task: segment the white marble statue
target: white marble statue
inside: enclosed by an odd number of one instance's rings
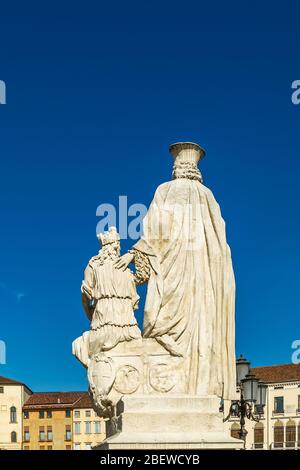
[[[225,226],[219,207],[212,193],[203,183],[198,164],[205,152],[197,144],[186,142],[171,145],[170,150],[174,158],[173,180],[159,186],[143,222],[143,236],[125,255],[120,256],[120,240],[115,227],[99,237],[102,247],[98,255],[90,260],[84,274],[82,289],[83,306],[91,322],[91,329],[73,342],[73,353],[87,368],[90,389],[98,416],[109,417],[112,426],[107,428],[107,438],[101,449],[128,449],[241,448],[244,444],[226,434],[222,414],[219,410],[220,399],[236,399],[235,360],[235,284],[230,251],[226,241]],[[139,298],[135,286],[147,283],[143,330],[141,335],[134,314]],[[134,273],[128,268],[131,263],[135,265]]]
[[[111,227],[107,233],[99,234],[99,240],[102,246],[98,254],[90,260],[85,270],[81,289],[83,305],[88,317],[91,321],[91,330],[89,338],[90,355],[113,348],[120,342],[141,338],[141,333],[133,312],[138,308],[139,297],[136,291],[134,277],[133,273],[127,268],[123,271],[119,270],[114,267],[114,261],[120,258],[120,238],[115,228]]]
[[[138,260],[139,265],[144,263],[148,288],[144,317],[143,337],[154,338],[162,344],[172,355],[188,357],[189,377],[186,392],[190,394],[203,395],[215,395],[229,399],[235,396],[235,336],[234,321],[235,285],[230,250],[226,242],[225,225],[218,205],[212,193],[203,183],[197,164],[204,155],[204,151],[195,143],[176,143],[169,148],[175,160],[173,171],[173,180],[159,186],[144,221],[144,235],[115,265],[120,269],[126,269],[129,264]]]

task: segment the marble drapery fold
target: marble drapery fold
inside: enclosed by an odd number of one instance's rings
[[[152,337],[160,342],[174,355],[181,355],[187,358],[187,393],[199,395],[217,395],[226,399],[232,399],[235,395],[234,308],[235,302],[235,284],[230,251],[226,241],[225,226],[219,207],[211,191],[198,180],[185,178],[179,178],[159,186],[144,221],[144,234],[133,248],[147,255],[151,266],[144,316],[144,337]]]

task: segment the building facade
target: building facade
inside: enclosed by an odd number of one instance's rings
[[[0,376],[0,450],[18,450],[22,449],[22,409],[23,405],[33,392],[23,383],[4,377]]]
[[[23,407],[23,450],[90,450],[95,444],[99,444],[105,437],[105,422],[97,416],[92,408],[92,402],[87,392],[46,392],[42,393],[35,393],[31,395]]]
[[[263,410],[263,414],[259,414],[260,410],[256,410],[255,416],[259,419],[259,422],[246,420],[246,429],[248,433],[246,439],[246,448],[258,450],[261,449],[269,450],[284,449],[296,449],[300,450],[300,364],[287,364],[253,368],[250,371],[267,384],[266,405]],[[232,416],[226,424],[231,435],[238,438],[240,426],[238,417]],[[224,408],[225,417],[229,411],[230,403],[226,402]]]
[[[81,398],[81,399],[74,404],[73,413],[73,450],[89,450],[95,446],[100,444],[106,437],[106,421],[98,417],[92,406],[92,401],[89,394],[85,393]]]

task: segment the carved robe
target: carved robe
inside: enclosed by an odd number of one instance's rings
[[[199,395],[216,395],[231,399],[235,397],[234,307],[235,301],[235,284],[230,251],[226,241],[225,226],[219,207],[213,196],[212,192],[199,181],[183,177],[163,184],[157,188],[155,195],[144,221],[144,235],[133,248],[142,254],[147,255],[151,268],[144,314],[144,336],[154,338],[162,344],[174,355],[182,355],[187,358],[187,393]]]
[[[97,256],[89,262],[84,274],[84,280],[82,286],[82,291],[89,293],[90,297],[94,302],[94,308],[91,320],[90,347],[96,352],[108,350],[115,346],[120,342],[140,338],[141,334],[139,329],[133,312],[138,306],[139,297],[136,291],[133,274],[128,268],[124,271],[116,269],[113,265],[113,260],[106,260],[103,264]]]

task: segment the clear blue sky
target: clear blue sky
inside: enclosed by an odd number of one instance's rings
[[[34,391],[86,389],[85,371],[71,354],[71,341],[90,327],[81,306],[80,285],[86,261],[99,250],[95,234],[97,206],[103,202],[118,203],[118,195],[128,195],[128,203],[149,203],[156,187],[171,177],[172,160],[168,153],[168,144],[181,140],[197,141],[208,152],[201,166],[206,185],[212,189],[221,206],[233,255],[237,286],[236,319],[237,353],[243,352],[255,366],[290,362],[292,341],[300,338],[299,311],[299,270],[300,260],[299,183],[300,107],[291,103],[291,82],[300,78],[300,2],[217,1],[170,1],[60,2],[2,2],[0,22],[0,78],[7,84],[7,104],[0,106],[1,208],[0,247],[0,338],[7,343],[7,365],[0,365],[0,374],[25,381]]]

